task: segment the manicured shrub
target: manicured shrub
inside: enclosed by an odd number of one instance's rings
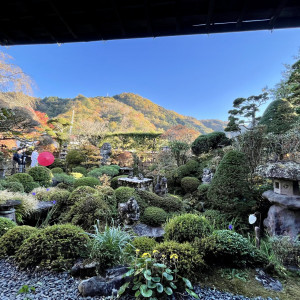
[[[268,261],[265,255],[253,245],[252,245],[248,239],[237,233],[229,230],[218,230],[213,232],[211,236],[205,238],[198,244],[199,250],[203,252],[205,261],[209,264],[222,265],[233,267],[244,267],[248,266],[253,267],[261,267],[267,265]]]
[[[59,174],[64,172],[62,168],[58,167],[53,168],[51,170],[52,174],[58,173]]]
[[[159,251],[160,258],[164,254],[169,261],[172,254],[177,254],[178,256],[177,269],[178,267],[178,274],[186,278],[188,278],[195,283],[199,278],[201,274],[201,271],[204,267],[204,262],[202,257],[193,246],[189,243],[180,243],[173,241],[167,241],[156,245],[155,250]]]
[[[21,268],[25,268],[39,266],[43,268],[46,268],[58,270],[64,270],[70,268],[77,259],[85,254],[86,250],[86,246],[89,240],[88,237],[81,228],[68,224],[62,225],[54,225],[38,231],[37,233],[29,237],[21,246],[17,252],[15,257],[16,261]]]
[[[228,224],[229,223],[225,215],[219,211],[215,210],[206,210],[203,214],[203,215],[211,225],[214,230],[228,229]]]
[[[16,226],[17,226],[16,223],[7,218],[1,217],[0,218],[0,237],[6,233],[7,231]]]
[[[84,174],[82,175],[86,176],[88,171],[87,170],[86,168],[81,166],[77,166],[77,167],[72,168],[72,172]]]
[[[69,204],[68,200],[70,196],[71,193],[69,191],[65,190],[62,190],[58,189],[51,193],[50,193],[49,197],[49,201],[54,202],[55,200],[55,204],[59,206],[59,207],[66,206]]]
[[[23,242],[33,234],[39,231],[38,230],[38,229],[34,227],[23,225],[25,226],[18,226],[14,227],[6,232],[1,238],[0,236],[0,257],[11,256],[13,256],[18,249],[19,249]]]
[[[55,180],[59,183],[64,183],[68,185],[73,185],[75,182],[75,178],[72,176],[68,175],[64,173],[57,173],[53,174],[54,176],[54,180]]]
[[[75,181],[74,186],[76,188],[80,186],[87,186],[94,187],[100,184],[100,182],[97,178],[91,177],[83,177],[85,178],[80,178]]]
[[[113,189],[117,189],[118,187],[118,179],[121,178],[125,178],[128,176],[126,175],[122,175],[114,177],[111,179],[111,186]]]
[[[98,186],[97,185],[96,190],[103,195],[103,199],[111,208],[116,209],[117,207],[117,203],[114,189],[108,186]]]
[[[5,184],[5,188],[10,192],[24,192],[24,188],[23,185],[19,182],[8,182]]]
[[[241,216],[245,216],[253,205],[253,201],[251,201],[251,197],[249,185],[247,180],[248,178],[249,168],[245,154],[237,151],[230,151],[222,159],[209,187],[207,195],[210,202],[214,208],[231,215],[232,217]]]
[[[198,162],[194,160],[191,160],[186,163],[186,164],[181,166],[176,169],[175,174],[174,174],[176,179],[180,182],[183,177],[190,176],[195,176],[199,175],[199,164]]]
[[[80,165],[80,164],[86,160],[86,157],[84,153],[80,151],[76,150],[70,150],[67,154],[66,158],[66,162],[69,167],[72,168],[73,168]]]
[[[157,207],[153,207],[151,206],[146,208],[143,216],[141,221],[146,224],[150,226],[154,226],[155,227],[160,226],[165,222],[167,218],[167,213],[162,209]]]
[[[117,203],[124,203],[128,201],[134,194],[135,190],[134,188],[126,187],[120,187],[116,189],[115,192]]]
[[[24,173],[18,173],[11,176],[6,180],[11,181],[16,181],[20,182],[23,186],[24,187],[24,191],[28,193],[32,191],[33,187],[33,184],[32,184],[34,181],[31,175]]]
[[[51,168],[55,168],[58,167],[64,170],[65,170],[66,166],[66,161],[61,159],[55,159],[53,163],[53,164],[50,165]]]
[[[101,175],[105,174],[111,177],[116,176],[119,172],[119,171],[116,167],[112,166],[103,166],[99,168],[96,168],[91,171],[87,174],[88,176],[97,178],[103,176]]]
[[[74,177],[76,180],[81,178],[84,177],[83,174],[79,173],[71,172],[70,175]]]
[[[81,227],[86,230],[90,231],[93,229],[93,225],[95,225],[98,219],[102,225],[110,221],[111,215],[111,211],[109,207],[105,202],[101,194],[97,193],[85,197],[80,200],[73,205],[71,209],[67,214],[64,220],[65,222],[69,222],[73,224]]]
[[[132,244],[136,251],[137,249],[139,250],[139,254],[142,255],[144,253],[152,253],[152,252],[157,244],[157,243],[153,238],[145,237],[137,237],[133,240]]]
[[[193,152],[195,155],[199,155],[203,153],[207,153],[212,150],[216,149],[222,146],[226,146],[230,144],[230,140],[227,138],[225,133],[223,132],[214,132],[204,135],[200,135],[192,144],[191,148]]]
[[[28,193],[37,188],[40,187],[39,183],[37,182],[30,182],[26,184],[26,188],[24,185],[24,191]]]
[[[51,180],[51,171],[47,168],[43,166],[38,166],[30,169],[28,173],[32,177],[34,181],[39,183],[40,186],[44,186],[46,187],[50,186]]]
[[[166,197],[161,197],[153,193],[146,191],[142,191],[140,190],[136,192],[145,202],[148,206],[152,206],[159,207],[163,209],[167,212],[178,212],[182,211],[183,207],[183,204],[181,200],[177,198],[170,195],[164,196]]]
[[[181,186],[186,193],[191,193],[195,191],[196,190],[200,184],[200,180],[194,177],[183,177],[181,181]]]
[[[81,187],[77,187],[74,191],[72,191],[68,199],[67,205],[71,206],[75,204],[77,202],[84,198],[89,197],[92,195],[97,194],[97,190],[91,187],[87,186],[79,186]]]
[[[199,216],[194,214],[185,214],[176,216],[171,219],[166,223],[165,228],[165,239],[172,240],[176,241],[180,243],[187,242],[193,242],[196,237],[200,239],[209,235],[212,230],[210,225],[208,221],[203,216]]]

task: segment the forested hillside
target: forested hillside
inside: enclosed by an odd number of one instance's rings
[[[151,101],[133,93],[124,93],[111,97],[98,97],[90,98],[80,95],[73,99],[69,98],[47,97],[43,99],[37,99],[36,104],[36,110],[47,113],[50,118],[61,116],[66,117],[71,120],[74,109],[74,119],[75,129],[80,126],[81,121],[97,122],[101,122],[107,125],[107,129],[111,131],[164,131],[178,125],[182,125],[193,129],[203,134],[215,131],[222,131],[227,123],[219,120],[206,120],[202,121],[191,117],[184,116],[173,111],[164,108],[156,104]]]

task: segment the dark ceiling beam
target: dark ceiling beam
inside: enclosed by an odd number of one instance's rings
[[[176,33],[179,34],[180,34],[181,30],[181,18],[180,14],[181,10],[180,11],[181,5],[180,6],[181,2],[180,0],[176,0]]]
[[[57,8],[51,0],[48,0],[52,8],[61,21],[75,40],[78,40],[78,38],[76,34],[74,32],[70,26],[63,17],[59,10]]]
[[[151,14],[150,14],[152,7],[151,9],[151,5],[149,1],[150,0],[145,0],[144,3],[144,10],[146,18],[146,21],[147,31],[150,36],[155,37],[153,31],[153,27],[152,23]]]
[[[215,0],[209,0],[208,10],[206,24],[207,33],[209,33],[210,29],[211,22],[212,20],[213,12],[215,4]]]
[[[117,16],[118,22],[119,23],[123,38],[124,37],[126,37],[126,33],[122,19],[120,14],[119,11],[118,7],[115,1],[116,0],[111,0],[113,7],[114,10]]]
[[[240,14],[236,24],[236,27],[239,28],[243,25],[242,24],[245,14],[248,9],[249,5],[249,0],[244,0],[243,6]]]
[[[270,29],[274,29],[275,23],[286,4],[287,0],[281,0],[278,5],[272,17],[271,18],[270,22],[269,20],[269,25]]]

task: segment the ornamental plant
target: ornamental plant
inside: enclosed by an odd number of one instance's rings
[[[133,277],[133,282],[126,282],[119,290],[118,294],[121,295],[126,291],[126,289],[131,287],[132,291],[135,291],[135,297],[138,299],[145,299],[149,298],[154,300],[163,299],[171,295],[183,284],[187,293],[197,299],[199,299],[198,295],[193,291],[193,287],[190,281],[186,278],[179,275],[177,267],[179,256],[175,253],[171,255],[169,260],[164,256],[162,261],[158,260],[159,251],[155,250],[151,254],[147,252],[139,256],[140,249],[136,249],[136,257],[128,272],[123,277]]]

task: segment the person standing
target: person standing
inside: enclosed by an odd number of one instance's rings
[[[39,153],[38,152],[35,148],[31,155],[31,167],[36,167],[38,164],[38,159],[37,161]]]
[[[22,148],[18,148],[16,152],[14,153],[13,158],[13,169],[12,173],[15,174],[18,166],[19,171],[22,164]]]

